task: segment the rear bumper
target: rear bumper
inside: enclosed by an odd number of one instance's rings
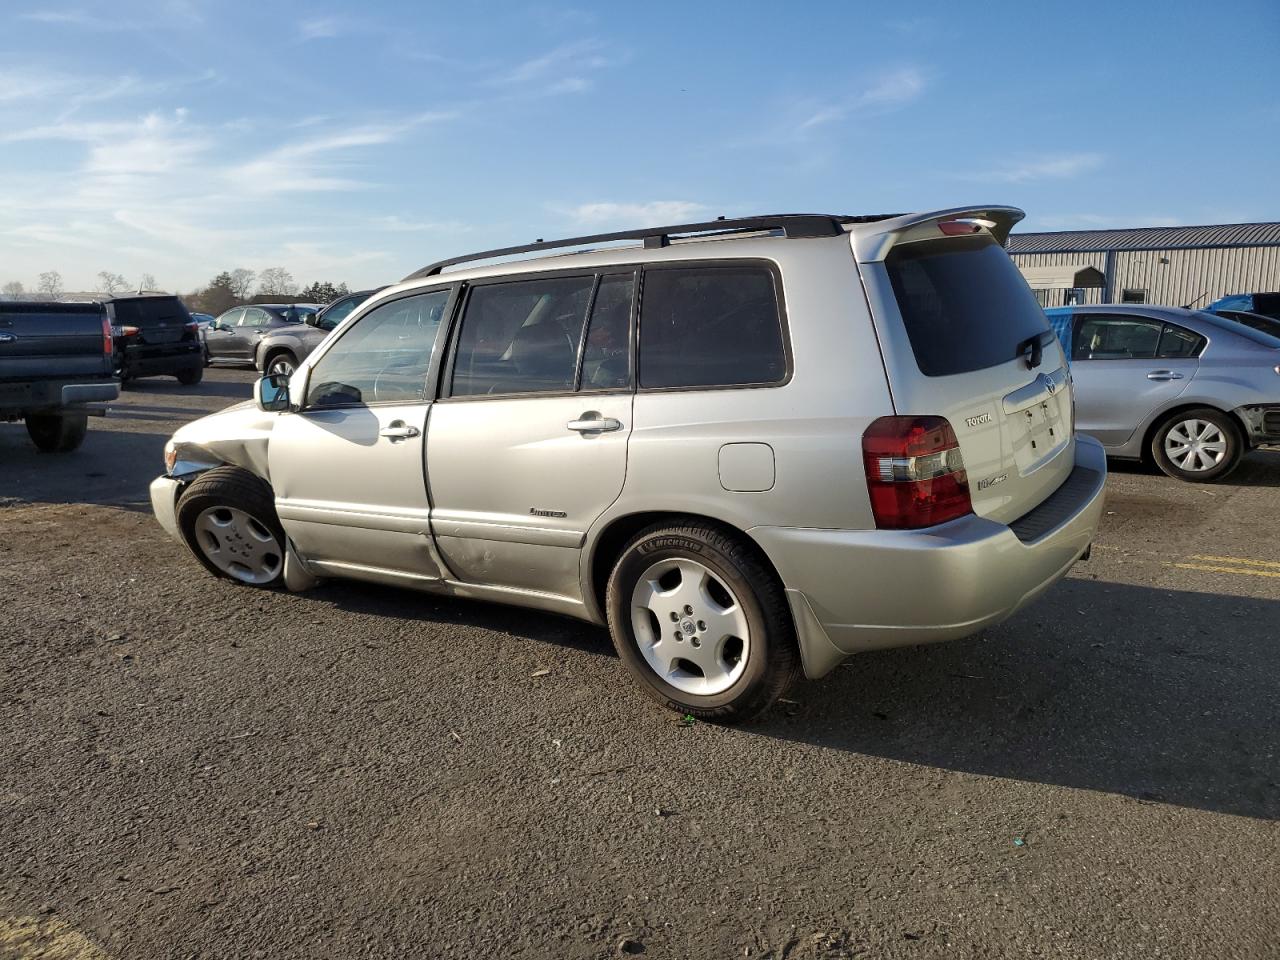
[[[771,557],[786,587],[798,631],[806,675],[823,676],[847,655],[868,650],[961,638],[1002,621],[1057,582],[1090,547],[1103,510],[1106,463],[1102,446],[1090,438],[1077,437],[1075,469],[1060,489],[1030,514],[1009,525],[974,516],[918,531],[863,530],[859,531],[761,527],[749,531]]]
[[[1240,421],[1244,423],[1247,429],[1249,446],[1255,446],[1262,443],[1280,443],[1280,403],[1242,406],[1233,411]]]
[[[94,381],[82,382],[54,380],[35,381],[0,384],[0,411],[11,411],[16,413],[37,412],[47,412],[91,402],[115,400],[119,395],[119,384],[113,378]]]
[[[176,516],[176,507],[181,488],[181,482],[167,476],[159,476],[150,485],[150,496],[153,511],[157,520],[165,531],[175,540],[182,542]]]
[[[161,348],[128,348],[120,355],[121,371],[126,376],[173,375],[178,372],[203,367],[204,353],[202,343],[192,342]]]

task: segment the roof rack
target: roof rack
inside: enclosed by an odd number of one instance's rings
[[[575,246],[625,240],[641,240],[645,248],[661,248],[669,245],[672,239],[697,234],[716,236],[747,232],[780,231],[787,238],[835,237],[841,234],[843,223],[870,222],[891,218],[897,214],[861,216],[802,214],[778,215],[728,219],[721,217],[713,221],[666,226],[575,237],[549,241],[539,240],[533,243],[479,252],[442,260],[428,265],[404,278],[408,281],[439,275],[445,268],[463,263]]]

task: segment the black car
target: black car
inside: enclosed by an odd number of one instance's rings
[[[123,383],[140,377],[159,376],[174,376],[183,384],[190,385],[201,381],[203,373],[203,351],[196,322],[177,296],[141,294],[103,300],[111,326],[116,374]]]
[[[306,318],[314,315],[316,308],[308,305],[288,304],[251,304],[232,308],[222,314],[203,331],[205,362],[233,362],[254,363],[255,350],[260,339],[281,328],[300,326]]]
[[[281,328],[259,339],[253,360],[257,369],[263,372],[291,374],[300,362],[363,302],[384,288],[349,293],[331,302],[318,313],[305,318],[302,325]]]
[[[1272,317],[1250,312],[1220,308],[1212,311],[1217,315],[1280,339],[1280,320]]]

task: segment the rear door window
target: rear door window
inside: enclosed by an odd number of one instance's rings
[[[1072,360],[1152,359],[1156,357],[1164,324],[1157,319],[1115,315],[1083,314],[1078,316],[1075,341],[1072,356]]]
[[[644,273],[640,321],[639,367],[641,388],[716,387],[777,384],[787,379],[787,363],[779,299],[773,271],[763,265],[746,264],[646,269]]]
[[[631,321],[635,284],[635,273],[603,276],[596,291],[583,350],[583,358],[580,377],[580,389],[585,391],[627,389],[631,383]]]
[[[891,249],[885,264],[920,372],[928,376],[947,376],[985,369],[1015,359],[1027,340],[1050,332],[1043,310],[1003,248],[987,235],[903,243]]]

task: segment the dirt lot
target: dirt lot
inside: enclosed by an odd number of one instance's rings
[[[778,711],[747,729],[681,724],[635,690],[601,631],[551,616],[361,585],[329,584],[307,595],[257,592],[211,578],[152,521],[145,500],[166,436],[181,422],[249,395],[251,372],[214,370],[199,388],[143,380],[69,457],[37,457],[19,425],[0,428],[0,958],[305,957],[1029,957],[1275,957],[1280,936],[1280,744],[1280,452],[1255,452],[1226,485],[1191,487],[1135,467],[1116,467],[1095,557],[1029,611],[970,641],[865,655],[820,682],[799,684]]]

